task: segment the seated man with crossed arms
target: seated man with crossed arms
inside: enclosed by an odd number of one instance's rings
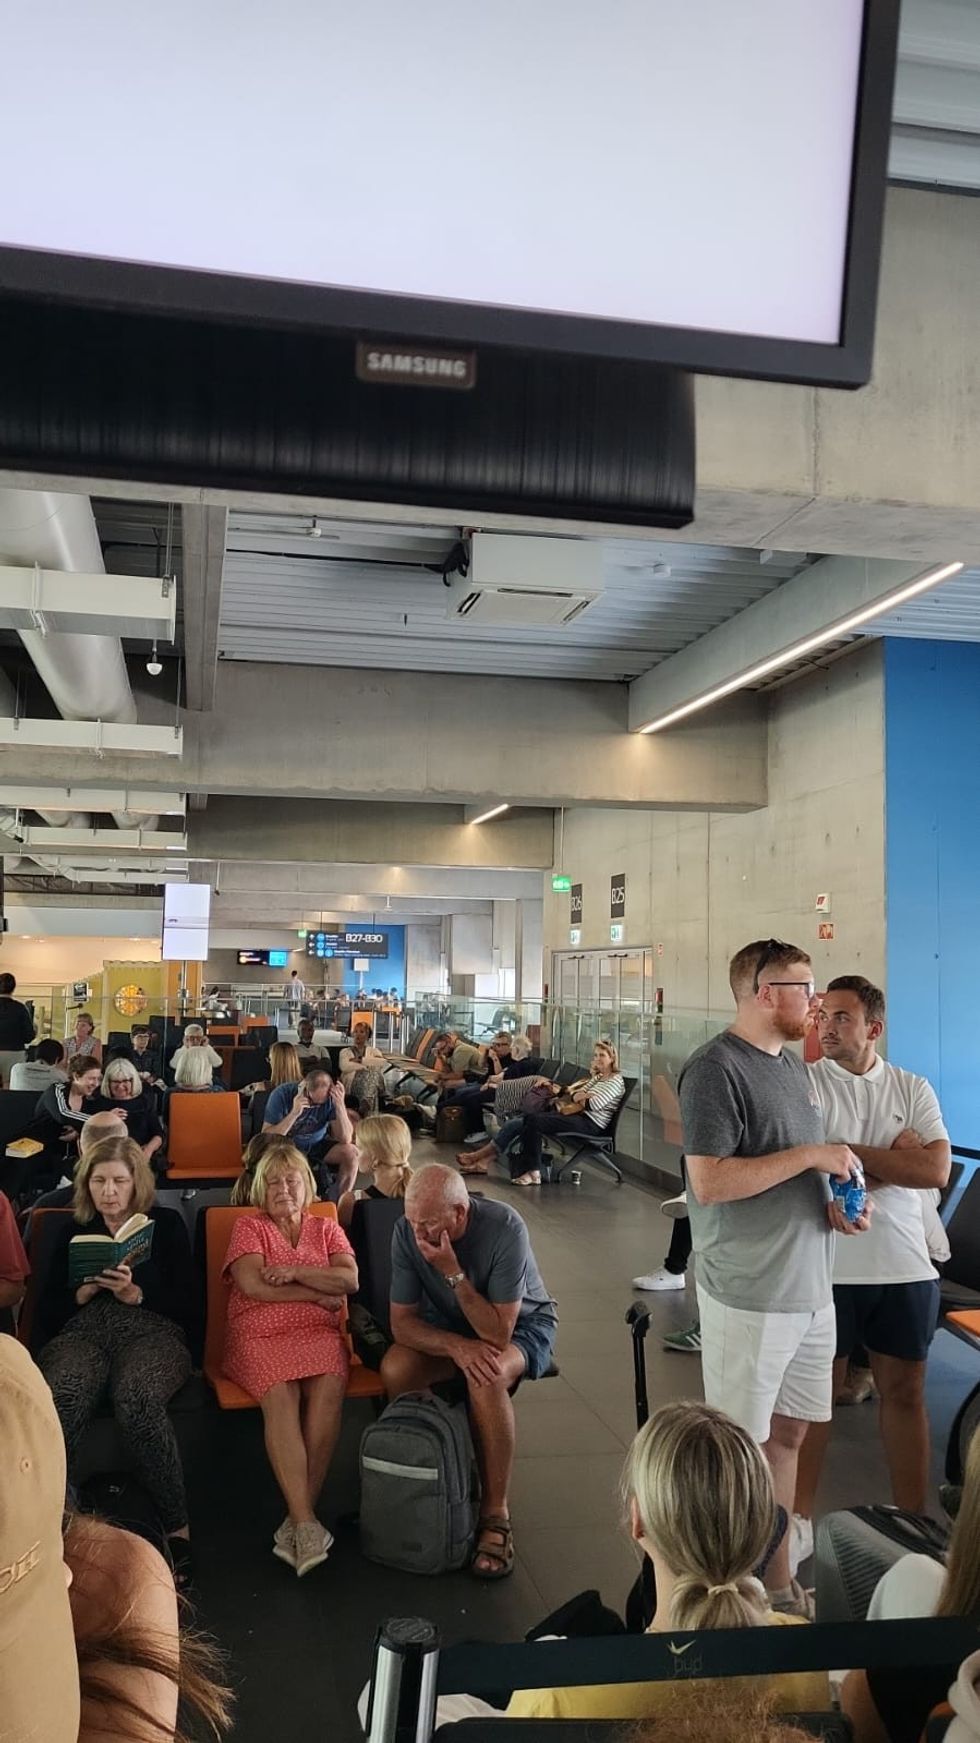
[[[508,1205],[488,1199],[470,1199],[460,1174],[441,1164],[430,1164],[416,1171],[405,1193],[405,1216],[395,1227],[392,1243],[391,1326],[393,1341],[380,1370],[390,1399],[455,1379],[465,1380],[468,1408],[481,1479],[481,1507],[472,1570],[478,1579],[502,1579],[513,1571],[514,1555],[508,1496],[515,1449],[515,1423],[511,1394],[520,1380],[538,1378],[550,1370],[558,1311],[542,1280],[522,1217]]]

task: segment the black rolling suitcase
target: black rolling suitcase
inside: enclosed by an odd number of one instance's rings
[[[626,1314],[626,1322],[631,1329],[637,1431],[644,1426],[649,1416],[645,1353],[645,1340],[649,1330],[651,1309],[645,1303],[633,1302]],[[646,1631],[654,1614],[656,1606],[656,1587],[653,1563],[644,1554],[640,1572],[627,1597],[625,1609],[626,1628],[628,1633],[641,1633]]]
[[[633,1302],[627,1311],[626,1322],[631,1327],[637,1431],[644,1426],[650,1415],[646,1373],[645,1340],[650,1326],[651,1308],[642,1302]],[[640,1572],[627,1597],[625,1614],[627,1633],[645,1632],[656,1610],[656,1590],[653,1564],[644,1555]],[[775,1532],[762,1564],[756,1572],[760,1579],[787,1529],[788,1521],[785,1509],[778,1507]]]
[[[926,1555],[944,1566],[949,1537],[949,1526],[926,1515],[915,1514],[892,1506],[875,1504],[828,1513],[816,1525],[814,1563],[816,1619],[819,1623],[861,1622],[866,1619],[871,1598],[881,1577],[903,1556],[911,1554]]]

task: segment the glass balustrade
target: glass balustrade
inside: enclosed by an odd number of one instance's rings
[[[533,1052],[544,1060],[563,1061],[587,1071],[595,1042],[603,1038],[617,1047],[622,1073],[633,1082],[616,1134],[619,1152],[657,1168],[667,1177],[678,1177],[681,1142],[676,1086],[680,1071],[688,1055],[731,1022],[729,1013],[651,1009],[651,987],[627,959],[602,964],[593,977],[594,997],[551,1000],[476,999],[411,990],[402,1009],[386,1009],[382,1001],[365,1001],[364,1013],[372,1023],[376,1042],[384,1051],[403,1052],[418,1028],[453,1029],[482,1044],[499,1031],[528,1034]],[[203,1010],[199,1002],[148,997],[140,1011],[120,1012],[114,995],[96,993],[82,1005],[66,987],[20,982],[15,995],[33,1005],[39,1038],[50,1036],[60,1039],[72,1033],[77,1012],[88,1010],[103,1044],[127,1036],[135,1022],[166,1019],[179,1023],[201,1017],[214,1024],[229,1019],[243,1025],[263,1021],[284,1035],[293,1035],[298,1008],[284,1000],[282,981],[264,985],[218,986],[219,1012]],[[336,998],[310,997],[304,1003],[324,1040],[342,1036],[357,1018],[359,1005],[338,1004]]]

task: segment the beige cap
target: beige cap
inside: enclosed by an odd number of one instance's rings
[[[26,1350],[10,1336],[0,1335],[0,1604],[0,1735],[5,1743],[77,1743],[80,1715],[78,1669],[63,1553],[62,1524],[65,1499],[66,1463],[62,1430],[48,1385]]]

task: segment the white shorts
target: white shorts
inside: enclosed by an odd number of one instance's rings
[[[701,1328],[703,1381],[706,1402],[726,1412],[761,1444],[769,1440],[771,1419],[775,1413],[800,1421],[830,1421],[832,1413],[832,1375],[836,1346],[836,1314],[832,1303],[815,1312],[771,1313],[742,1310],[724,1306],[697,1287]]]

